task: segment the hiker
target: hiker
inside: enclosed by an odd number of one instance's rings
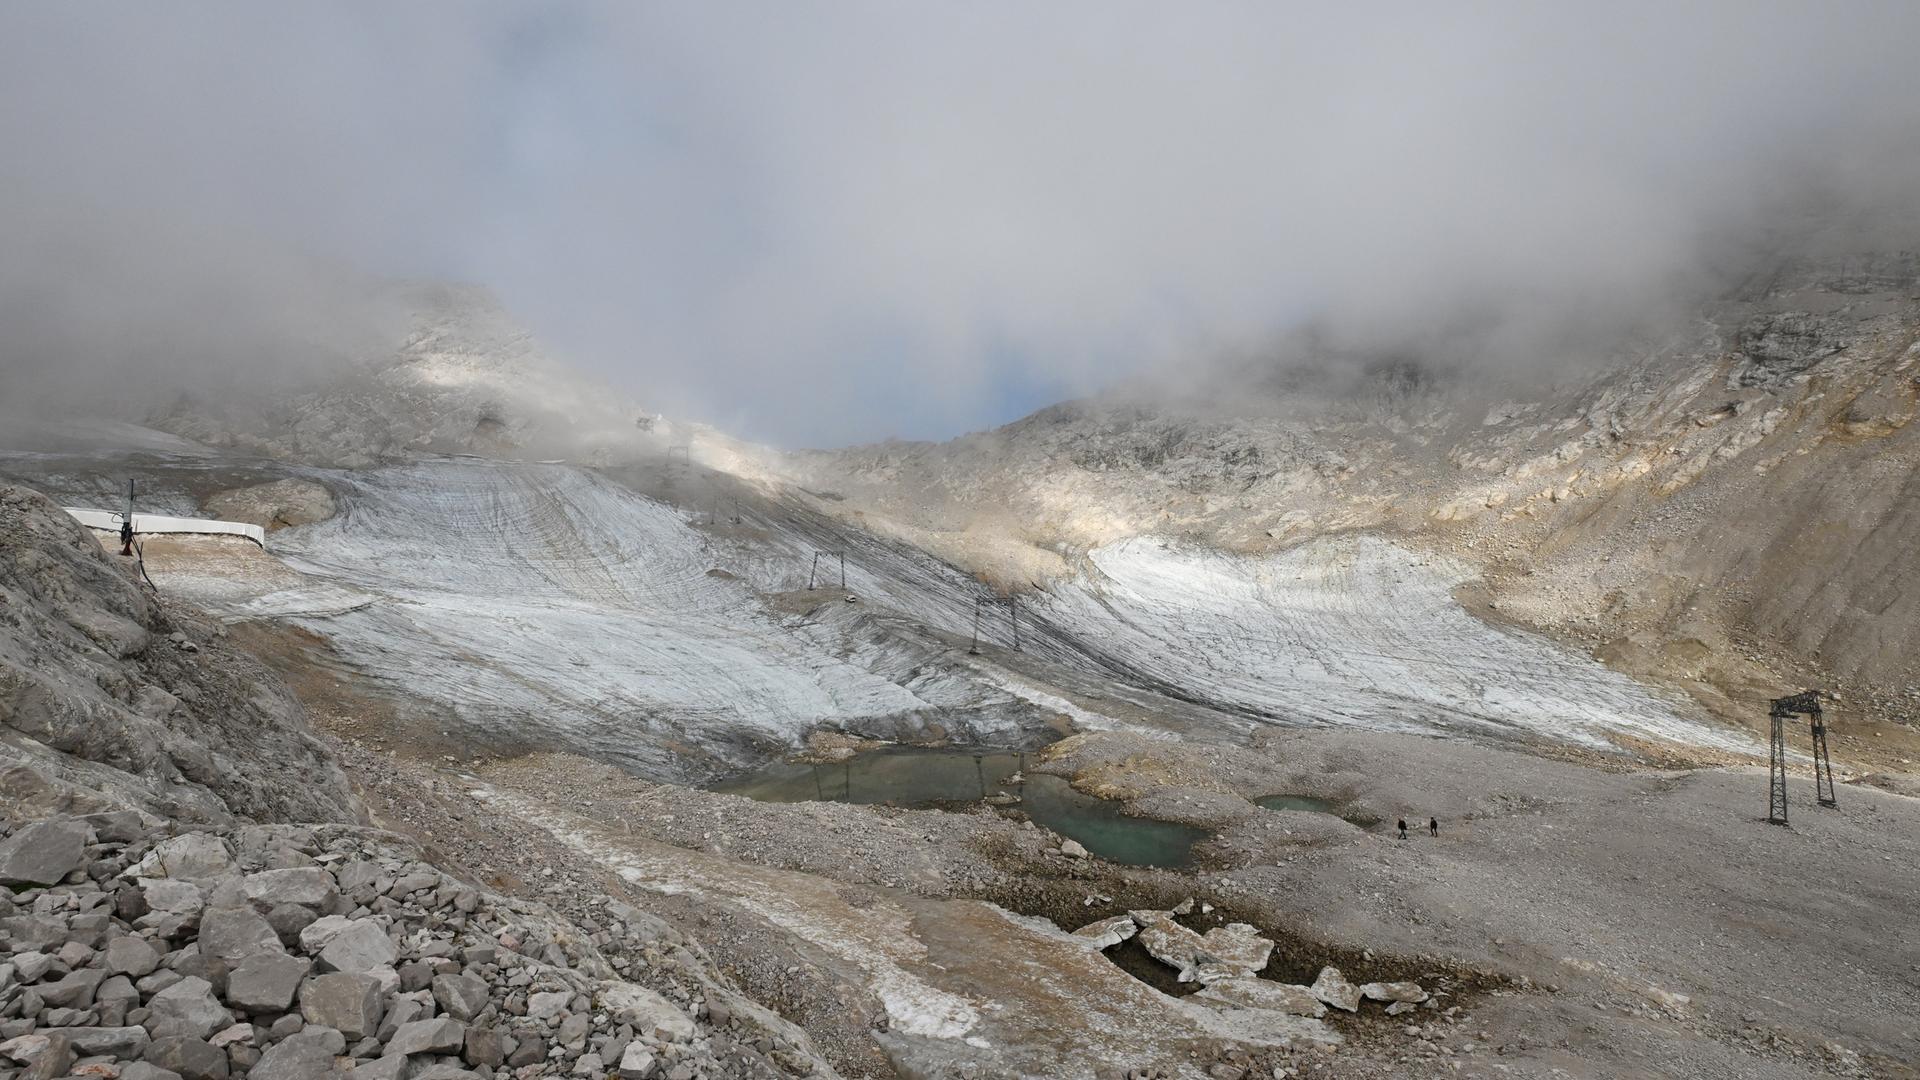
[[[123,520],[120,532],[122,547],[121,555],[130,557],[133,553],[132,548],[134,533],[130,515]]]
[[[1398,834],[1400,839],[1405,839],[1408,837],[1407,828],[1407,824],[1403,818],[1397,820]]]
[[[1438,824],[1436,818],[1430,817],[1429,822],[1429,826],[1430,836],[1434,837],[1438,837]]]

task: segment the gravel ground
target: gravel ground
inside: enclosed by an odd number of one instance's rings
[[[1798,780],[1792,830],[1759,822],[1765,775],[1738,767],[1651,771],[1603,754],[1566,760],[1423,737],[1294,730],[1269,732],[1238,749],[1098,734],[1070,741],[1044,767],[1145,813],[1214,829],[1192,873],[1120,867],[1058,855],[1058,838],[988,812],[952,813],[834,805],[775,805],[635,780],[582,760],[553,755],[486,761],[423,751],[396,735],[403,757],[373,746],[392,731],[377,699],[358,699],[329,677],[315,723],[339,739],[343,759],[378,822],[421,838],[494,889],[539,896],[571,916],[569,896],[593,891],[638,898],[683,924],[741,990],[803,1027],[846,1076],[998,1075],[972,1057],[903,1053],[870,970],[722,889],[638,890],[618,873],[629,851],[755,882],[770,874],[847,911],[904,912],[917,939],[963,948],[1027,981],[967,897],[1072,926],[1131,906],[1164,907],[1187,894],[1276,938],[1283,978],[1330,960],[1360,979],[1442,975],[1461,981],[1460,1013],[1412,1025],[1342,1022],[1335,1053],[1244,1051],[1223,1040],[1201,1040],[1178,1054],[1124,1058],[1125,1068],[1204,1077],[1215,1067],[1316,1076],[1913,1076],[1920,961],[1904,930],[1917,880],[1907,842],[1920,818],[1916,802],[1857,785],[1843,787],[1839,810],[1815,810]],[[1441,836],[1398,841],[1384,824],[1365,829],[1328,814],[1259,811],[1246,800],[1278,792],[1325,797],[1356,820],[1441,819]],[[952,976],[975,1002],[1011,991],[973,968]],[[548,832],[559,820],[590,823],[594,842],[585,848]],[[519,805],[475,797],[473,791],[513,791]]]
[[[1920,802],[1854,784],[1843,788],[1836,810],[1811,807],[1811,782],[1795,780],[1791,830],[1764,823],[1765,771],[1743,767],[1671,771],[1602,770],[1454,741],[1298,730],[1263,734],[1249,753],[1096,736],[1064,748],[1050,768],[1084,767],[1109,793],[1136,794],[1135,808],[1219,827],[1209,852],[1221,865],[1200,874],[1200,895],[1260,925],[1286,925],[1311,938],[1361,943],[1389,953],[1433,953],[1561,989],[1549,1008],[1533,998],[1514,1018],[1571,1016],[1560,1039],[1614,1076],[1672,1057],[1690,1062],[1685,1075],[1909,1074],[1920,1045],[1911,1019],[1920,1000],[1920,949],[1910,931],[1912,897],[1920,883],[1911,855]],[[1331,798],[1342,813],[1380,820],[1367,830],[1325,815],[1251,810],[1241,798],[1284,792]],[[1413,827],[1410,840],[1398,841],[1391,826],[1403,816]],[[1437,839],[1422,828],[1431,814],[1443,823]],[[1542,1042],[1550,1022],[1515,1044]]]

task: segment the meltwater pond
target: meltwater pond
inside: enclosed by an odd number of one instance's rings
[[[918,808],[978,802],[994,797],[1014,796],[1020,801],[1009,804],[1045,827],[1079,842],[1095,855],[1115,863],[1176,868],[1190,862],[1192,846],[1207,833],[1194,827],[1124,815],[1118,803],[1083,795],[1061,778],[1026,771],[1027,754],[898,748],[861,753],[842,763],[810,764],[781,762],[715,786],[715,790],[770,802],[833,801]]]

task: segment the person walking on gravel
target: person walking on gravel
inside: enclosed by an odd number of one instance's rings
[[[1430,836],[1438,838],[1438,824],[1436,818],[1430,817],[1429,822],[1429,828]]]
[[[1401,839],[1408,839],[1407,824],[1403,818],[1397,820],[1398,836]]]

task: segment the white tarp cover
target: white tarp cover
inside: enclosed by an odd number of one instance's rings
[[[264,530],[258,525],[239,522],[137,513],[132,514],[135,534],[186,534],[235,535],[247,538],[264,548]],[[66,511],[82,524],[90,528],[117,533],[124,516],[124,512],[66,507]]]

